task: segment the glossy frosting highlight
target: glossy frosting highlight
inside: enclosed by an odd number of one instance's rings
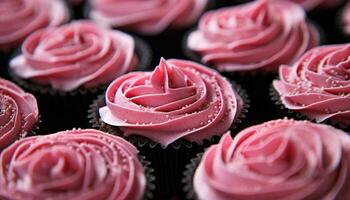
[[[135,54],[135,42],[132,37],[124,33],[118,31],[105,28],[88,21],[77,21],[55,28],[51,28],[38,31],[33,34],[26,39],[22,47],[22,53],[11,61],[10,66],[12,71],[18,76],[24,79],[28,79],[41,84],[49,84],[55,89],[63,91],[71,91],[81,87],[87,88],[96,87],[110,82],[119,76],[134,69],[138,61]]]
[[[350,199],[350,193],[348,189],[350,185],[350,137],[344,132],[330,126],[317,124],[305,121],[285,120],[271,121],[245,129],[232,139],[229,133],[225,134],[219,143],[210,147],[205,153],[194,175],[194,188],[198,199],[205,200],[246,200],[250,199],[269,200],[304,200],[308,199],[341,200]]]
[[[275,80],[272,84],[279,94],[282,102],[285,107],[291,110],[299,112],[305,115],[309,118],[314,119],[318,122],[323,122],[329,120],[346,126],[350,125],[350,51],[350,44],[343,44],[339,45],[332,45],[317,47],[309,51],[295,63],[291,66],[281,66],[279,73],[280,80]]]
[[[179,28],[190,25],[202,14],[209,0],[154,0],[150,1],[128,0],[90,0],[91,8],[90,17],[100,23],[115,27],[123,28],[143,34],[149,35],[158,34],[169,28]]]
[[[20,45],[23,40],[30,34],[35,31],[41,28],[57,26],[67,21],[69,17],[69,13],[68,9],[65,4],[62,0],[2,0],[0,3],[0,50],[7,51],[16,47]]]
[[[46,199],[57,200],[64,200],[68,199],[81,200],[94,200],[98,199],[123,200],[139,200],[143,198],[146,181],[143,168],[137,157],[137,151],[135,147],[123,139],[103,132],[91,129],[58,132],[54,134],[43,136],[37,136],[25,138],[16,142],[3,151],[0,157],[0,197],[4,198],[34,200],[42,200]]]
[[[106,100],[107,106],[100,108],[100,116],[103,122],[112,126],[118,126],[123,131],[125,136],[132,135],[140,135],[166,146],[175,141],[181,138],[186,140],[200,143],[204,139],[209,139],[215,135],[220,135],[228,130],[241,111],[243,103],[241,99],[228,81],[217,72],[199,64],[191,61],[171,59],[166,61],[162,58],[160,62],[153,72],[140,72],[130,73],[115,80],[108,88],[106,94]]]
[[[25,92],[15,84],[6,80],[0,78],[0,151],[6,147],[16,140],[26,135],[28,131],[30,131],[38,121],[38,107],[37,102],[34,96],[30,94]]]
[[[231,7],[224,8],[208,12],[200,19],[199,25],[198,29],[189,34],[187,41],[187,48],[191,51],[198,53],[203,63],[211,64],[220,71],[227,71],[231,72],[240,71],[252,71],[257,70],[269,72],[276,71],[279,64],[290,63],[296,59],[309,49],[319,44],[319,34],[314,26],[306,22],[306,15],[304,10],[298,5],[294,3],[286,1],[277,1],[259,0],[253,2]]]

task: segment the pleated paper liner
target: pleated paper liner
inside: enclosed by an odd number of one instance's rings
[[[180,139],[165,147],[145,137],[134,135],[123,138],[125,138],[137,147],[141,153],[147,156],[150,160],[155,168],[156,180],[156,196],[162,199],[169,198],[175,195],[183,195],[181,185],[181,179],[185,164],[199,152],[201,152],[207,147],[219,141],[220,136],[212,136],[211,138],[205,139],[200,143],[190,142],[183,139]],[[101,120],[99,114],[99,108],[106,105],[105,99],[105,95],[101,95],[91,104],[88,117],[93,127],[109,133],[123,137],[123,132],[117,127],[108,125]],[[242,124],[242,120],[247,112],[248,104],[249,100],[244,90],[240,89],[237,91],[243,100],[244,104],[240,114],[232,125],[230,130],[237,130],[240,124]]]
[[[84,88],[82,87],[69,92],[64,92],[53,89],[50,85],[42,85],[28,80],[22,79],[9,70],[9,73],[12,79],[19,85],[26,90],[32,93],[37,98],[42,118],[43,123],[41,127],[43,132],[49,133],[72,128],[75,127],[79,127],[84,128],[89,127],[89,123],[86,119],[86,113],[92,100],[94,99],[105,90],[108,84],[101,85],[94,88]],[[135,50],[139,59],[139,63],[135,70],[146,70],[149,66],[152,59],[152,53],[147,44],[141,39],[135,37]]]
[[[154,175],[154,170],[150,161],[147,160],[146,157],[140,154],[139,153],[138,158],[142,165],[144,169],[144,173],[146,177],[146,187],[144,195],[144,200],[146,200],[153,199],[154,195],[153,193],[155,189],[155,185],[154,183],[156,179]]]
[[[270,96],[275,105],[275,112],[279,114],[281,119],[282,118],[284,117],[293,118],[299,120],[306,120],[311,121],[315,123],[319,123],[320,122],[316,122],[316,120],[308,117],[300,112],[299,112],[286,108],[280,98],[280,96],[271,84],[270,91]],[[350,133],[350,127],[349,125],[341,124],[340,122],[333,120],[329,120],[331,119],[321,122],[321,123],[333,126],[339,129],[341,129],[345,131],[346,132]]]
[[[194,200],[197,199],[196,192],[195,194],[193,183],[193,178],[196,170],[198,166],[199,165],[204,153],[198,153],[196,156],[189,160],[191,161],[187,164],[183,173],[182,184],[183,182],[183,191],[185,194],[186,199],[190,200]]]

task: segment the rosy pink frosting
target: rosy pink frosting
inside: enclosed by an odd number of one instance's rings
[[[42,200],[46,199],[57,200],[66,200],[70,199],[79,200],[95,200],[99,199],[122,200],[137,200],[142,199],[144,193],[146,181],[143,168],[137,157],[137,151],[135,147],[123,139],[103,132],[91,129],[84,130],[76,130],[60,132],[45,136],[39,136],[29,137],[18,141],[10,146],[2,152],[0,159],[0,197],[19,200]]]
[[[344,44],[342,45],[334,45],[317,47],[309,51],[291,67],[285,66],[280,66],[280,80],[274,80],[273,85],[281,97],[282,102],[286,108],[300,112],[310,118],[314,119],[318,122],[322,122],[326,120],[330,120],[348,126],[350,125],[350,44]]]
[[[294,3],[286,1],[278,1],[274,2],[266,0],[260,0],[254,2],[232,7],[225,8],[209,12],[200,19],[199,28],[191,33],[187,40],[187,46],[190,50],[198,53],[202,57],[202,62],[212,64],[221,71],[249,71],[254,70],[275,71],[280,64],[292,62],[306,51],[319,43],[319,36],[315,27],[306,22],[305,12],[301,7]]]
[[[0,0],[0,49],[5,51],[9,49],[17,46],[31,33],[41,28],[51,26],[56,26],[61,24],[68,20],[69,16],[68,10],[62,0]]]
[[[30,131],[38,120],[38,107],[37,102],[34,96],[30,94],[25,92],[15,84],[8,81],[0,78],[0,150],[4,149],[5,147],[9,145],[17,139],[25,135],[29,131]]]
[[[205,153],[194,175],[194,188],[200,200],[249,200],[253,199],[264,200],[334,200],[341,200],[350,199],[350,152],[350,139],[347,134],[330,126],[316,124],[306,121],[276,120],[245,129],[232,139],[229,133],[225,134],[217,145],[211,146]]]
[[[137,61],[134,51],[134,39],[130,36],[124,33],[114,30],[107,29],[87,21],[78,21],[55,28],[49,28],[35,32],[26,39],[22,47],[22,54],[13,59],[10,64],[12,71],[21,78],[28,79],[41,83],[50,84],[54,89],[65,91],[70,91],[82,87],[88,88],[93,87],[110,82],[117,77],[133,69]]]
[[[165,146],[181,138],[186,140],[200,143],[203,139],[210,139],[211,136],[220,135],[227,131],[230,127],[234,119],[238,117],[242,108],[243,101],[234,90],[231,84],[219,74],[215,71],[194,62],[183,60],[172,59],[167,61],[162,58],[160,62],[153,72],[136,72],[125,75],[115,80],[108,88],[106,94],[106,100],[107,106],[100,108],[100,114],[102,121],[110,125],[120,127],[126,136],[133,134],[143,136],[151,139]]]
[[[350,2],[348,2],[345,7],[343,11],[342,12],[341,18],[343,27],[341,28],[343,28],[343,32],[348,35],[350,35]]]
[[[307,10],[311,10],[317,8],[327,8],[334,7],[338,5],[343,2],[345,1],[343,0],[289,0],[301,5]]]
[[[168,28],[178,28],[190,25],[197,19],[204,10],[209,0],[154,0],[150,1],[128,0],[90,0],[91,4],[91,8],[90,17],[100,23],[115,27],[120,27],[138,32],[144,34],[158,34]]]

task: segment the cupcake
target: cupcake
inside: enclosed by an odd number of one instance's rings
[[[38,122],[39,118],[37,102],[34,96],[24,91],[12,82],[0,78],[0,151],[12,143],[16,140],[28,134],[29,132],[34,131],[36,123]]]
[[[90,0],[90,8],[89,17],[99,23],[114,27],[126,29],[145,35],[153,35],[158,34],[169,28],[180,28],[192,25],[195,21],[205,9],[209,0],[167,0],[145,1],[140,2],[136,0],[122,1],[96,0]]]
[[[69,19],[69,11],[65,4],[62,0],[49,0],[51,1],[43,0],[2,0],[0,3],[0,51],[8,52],[13,49],[19,46],[25,38],[33,32],[41,28],[48,27],[54,27],[64,23]]]
[[[350,44],[341,44],[339,45],[330,45],[317,47],[307,52],[295,63],[291,66],[281,65],[279,72],[279,80],[273,81],[273,88],[277,93],[277,100],[288,110],[306,117],[319,123],[326,122],[336,125],[343,128],[349,128],[350,124],[350,74],[349,72],[350,62],[349,58],[350,54]]]
[[[308,199],[330,199],[335,200],[350,199],[350,193],[348,189],[350,185],[350,137],[344,132],[330,126],[317,124],[306,121],[296,121],[284,119],[267,122],[263,124],[253,126],[242,131],[233,140],[229,132],[223,136],[219,144],[211,146],[205,153],[200,162],[195,160],[187,168],[185,180],[187,184],[186,189],[193,189],[188,194],[196,199],[207,200],[205,199],[227,200],[260,199],[258,200],[283,199],[297,200]]]
[[[147,46],[139,39],[135,39],[130,35],[114,30],[107,29],[88,21],[77,21],[54,28],[42,29],[32,34],[27,38],[22,46],[22,52],[11,60],[9,70],[12,77],[15,81],[37,95],[44,114],[42,119],[52,122],[58,120],[62,122],[53,130],[67,129],[84,124],[85,112],[92,100],[99,91],[110,82],[117,77],[130,71],[147,67],[150,61],[150,52]]]
[[[180,183],[182,170],[187,161],[207,145],[216,141],[215,139],[230,129],[241,113],[244,108],[242,99],[230,83],[215,71],[191,61],[171,59],[167,60],[161,59],[159,64],[153,72],[138,72],[130,73],[120,77],[110,84],[103,99],[99,99],[92,104],[90,112],[95,127],[126,138],[133,143],[153,162],[157,172],[158,193],[160,197],[165,198],[181,192]]]
[[[326,9],[328,8],[332,8],[336,7],[336,6],[341,4],[345,0],[288,0],[299,4],[305,9],[308,11],[318,8]]]
[[[341,16],[340,22],[341,20],[341,27],[340,27],[342,32],[345,36],[349,38],[350,36],[350,2],[348,2],[343,9],[341,13],[341,14],[340,18]]]
[[[146,188],[150,177],[148,166],[143,167],[141,162],[138,158],[136,148],[122,138],[110,135],[103,132],[91,129],[79,130],[65,131],[45,136],[34,136],[23,139],[16,142],[4,150],[0,156],[0,195],[1,199],[25,199],[32,200],[37,199],[41,200],[48,199],[56,200],[71,199],[81,200],[106,199],[121,199],[140,200],[147,196]]]
[[[201,14],[207,9],[213,7],[214,0],[162,0],[142,1],[136,0],[120,1],[98,0],[89,0],[87,6],[86,12],[88,17],[99,23],[109,26],[122,29],[134,33],[143,38],[150,43],[154,50],[156,55],[159,55],[167,57],[181,57],[181,45],[172,45],[170,49],[168,43],[171,41],[171,44],[181,44],[183,36],[188,30],[198,19]],[[156,60],[161,59],[158,56]]]
[[[287,1],[272,1],[260,0],[249,3],[208,12],[201,18],[197,29],[189,33],[185,39],[184,46],[185,53],[193,59],[198,60],[215,68],[222,72],[245,72],[252,73],[256,72],[271,73],[275,72],[280,64],[287,64],[292,62],[309,49],[319,44],[319,34],[315,26],[307,22],[305,11],[297,4]]]

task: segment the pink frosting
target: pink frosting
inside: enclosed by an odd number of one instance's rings
[[[7,146],[19,138],[26,135],[27,132],[30,131],[38,120],[38,107],[37,102],[34,96],[28,93],[26,93],[20,88],[16,85],[6,80],[0,78],[0,150],[4,149]]]
[[[0,197],[19,200],[66,200],[70,199],[79,200],[95,200],[99,199],[120,200],[137,200],[142,199],[145,189],[146,180],[143,168],[137,157],[137,152],[136,148],[126,141],[121,138],[99,131],[91,129],[79,130],[65,131],[45,136],[39,136],[29,137],[18,141],[10,146],[2,152],[0,159]]]
[[[350,35],[350,2],[348,3],[347,3],[342,13],[341,18],[343,27],[341,28],[343,28],[343,32],[348,35]]]
[[[286,1],[278,1],[274,2],[266,0],[257,1],[237,6],[225,8],[209,12],[203,16],[200,20],[198,29],[192,32],[187,39],[187,46],[190,50],[198,53],[201,57],[203,63],[212,64],[221,71],[249,71],[254,70],[275,71],[280,64],[292,62],[306,51],[319,43],[319,36],[315,27],[307,23],[305,13],[301,7],[294,3]]]
[[[31,33],[41,28],[51,26],[56,26],[61,24],[65,22],[69,17],[68,10],[62,0],[0,0],[0,50],[9,51],[7,50],[17,46]]]
[[[107,29],[87,21],[77,21],[55,28],[50,28],[38,31],[29,36],[25,41],[22,47],[22,54],[14,58],[10,64],[11,70],[18,76],[25,79],[29,79],[44,84],[49,84],[55,89],[63,91],[70,91],[82,87],[89,88],[108,83],[117,77],[135,68],[137,60],[134,51],[135,45],[132,37],[124,33],[114,30]]]
[[[317,8],[327,8],[334,7],[338,5],[343,2],[345,1],[343,0],[289,0],[301,5],[307,10],[311,10]]]
[[[205,153],[194,175],[194,189],[200,200],[249,200],[253,199],[264,200],[341,200],[350,199],[350,152],[350,139],[347,134],[330,126],[316,124],[306,121],[277,120],[254,126],[240,132],[233,140],[229,133],[225,134],[217,145],[211,146]]]
[[[329,120],[348,126],[350,125],[350,44],[344,44],[340,45],[333,45],[317,47],[309,51],[291,67],[287,66],[281,66],[279,74],[281,80],[274,80],[273,85],[279,94],[284,105],[288,109],[300,112],[310,118],[314,119],[318,122]]]
[[[115,80],[108,88],[106,94],[106,100],[107,106],[103,107],[99,110],[102,121],[110,125],[120,127],[126,136],[133,134],[143,136],[151,139],[165,146],[181,138],[186,140],[200,143],[203,139],[208,139],[212,136],[217,135],[221,135],[229,129],[234,119],[238,117],[242,108],[243,101],[234,90],[231,84],[219,74],[215,71],[194,62],[183,60],[172,59],[167,61],[162,58],[160,62],[153,72],[136,72],[125,75]]]
[[[135,31],[144,34],[158,34],[168,28],[178,28],[190,25],[197,19],[204,10],[209,0],[154,0],[150,1],[128,0],[90,0],[91,4],[91,8],[90,17],[100,23],[115,27],[120,27]]]

